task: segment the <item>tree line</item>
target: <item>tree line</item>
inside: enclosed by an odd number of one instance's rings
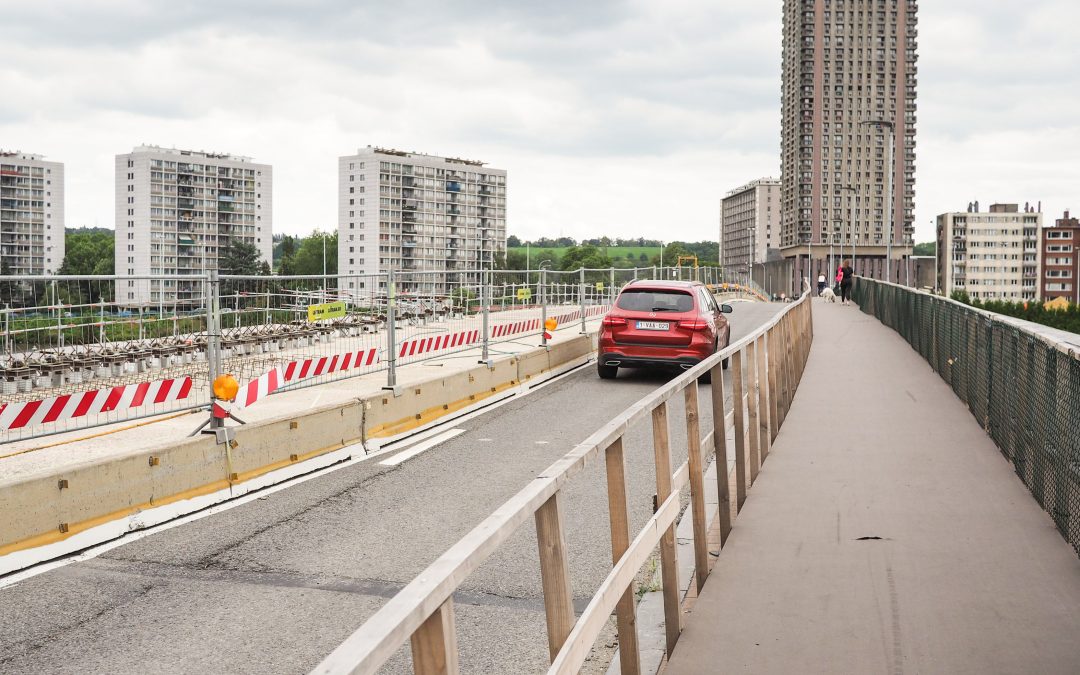
[[[686,242],[671,242],[652,256],[645,253],[607,253],[604,246],[588,243],[576,244],[564,249],[540,248],[528,253],[514,249],[510,242],[517,237],[511,236],[508,240],[508,251],[496,259],[496,268],[511,270],[537,269],[542,266],[560,270],[572,270],[582,268],[625,268],[659,266],[675,266],[680,256],[697,256],[699,266],[718,266],[718,244],[714,241]],[[649,240],[611,240],[610,247],[650,247]],[[616,242],[633,241],[629,244]],[[660,248],[658,241],[655,248]],[[641,245],[638,241],[647,242]]]
[[[1045,301],[1033,300],[1016,302],[1004,300],[983,300],[970,297],[968,293],[963,291],[955,291],[949,296],[953,299],[976,308],[1036,323],[1064,331],[1080,334],[1080,305],[1071,302],[1065,309],[1047,308]]]

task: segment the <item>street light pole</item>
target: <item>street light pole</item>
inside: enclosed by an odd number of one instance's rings
[[[887,128],[889,132],[888,137],[889,141],[886,154],[886,175],[887,225],[885,276],[887,281],[892,282],[891,271],[891,253],[894,234],[894,217],[895,201],[893,191],[893,166],[894,162],[893,155],[895,143],[895,122],[883,120],[864,120],[859,125],[874,125]]]

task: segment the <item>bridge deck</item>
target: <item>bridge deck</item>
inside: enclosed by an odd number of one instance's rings
[[[854,307],[820,303],[814,306],[815,342],[796,400],[727,544],[692,611],[668,669],[669,674],[726,672],[939,673],[1079,673],[1080,661],[1080,562],[979,425],[946,385],[900,337]]]

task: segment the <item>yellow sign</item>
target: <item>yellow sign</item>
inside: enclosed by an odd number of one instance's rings
[[[531,299],[532,296],[531,289],[526,288],[522,288],[517,290],[516,294],[518,300],[526,301]]]
[[[307,307],[308,314],[308,321],[315,321],[343,317],[346,313],[346,304],[343,300],[329,303],[311,305]]]
[[[604,283],[602,282],[596,282],[596,290],[601,291],[605,290],[604,289]]]

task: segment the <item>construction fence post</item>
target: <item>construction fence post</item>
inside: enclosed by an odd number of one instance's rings
[[[482,270],[481,275],[481,287],[480,292],[482,308],[482,356],[480,363],[487,364],[490,358],[489,351],[489,331],[491,295],[490,280],[490,272],[486,270]]]
[[[587,331],[586,329],[585,312],[586,308],[585,301],[585,267],[580,268],[579,285],[579,300],[581,317],[580,319],[581,328],[580,333],[585,335]]]
[[[387,337],[387,353],[388,371],[386,388],[391,389],[396,387],[397,346],[396,333],[396,284],[393,271],[389,270],[386,275],[387,297],[387,311],[386,315]]]
[[[546,284],[546,269],[541,268],[539,278],[539,287],[538,291],[541,308],[541,329],[542,339],[541,346],[547,347],[548,342],[548,331],[546,326],[548,313],[547,310]]]

